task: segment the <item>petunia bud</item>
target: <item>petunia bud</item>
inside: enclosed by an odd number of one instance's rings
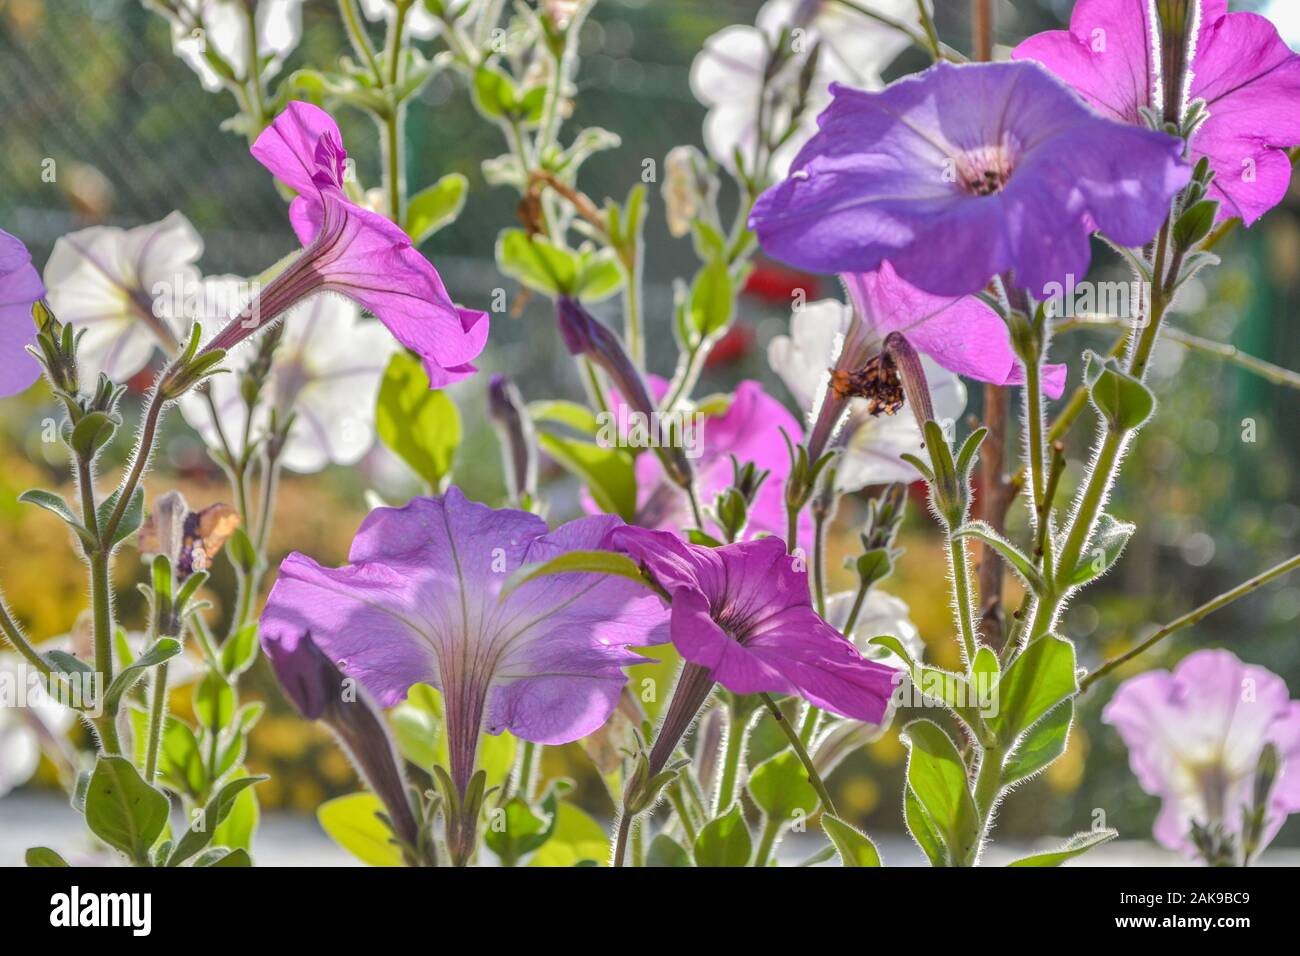
[[[394,745],[379,709],[357,682],[344,676],[336,665],[320,650],[307,632],[291,638],[282,635],[273,637],[263,631],[262,646],[286,694],[305,718],[325,722],[348,753],[368,786],[380,798],[388,812],[395,833],[410,849],[420,845],[420,835]]]
[[[518,503],[526,503],[536,498],[537,456],[535,430],[518,389],[508,377],[498,374],[491,377],[488,394],[488,412],[497,428],[502,448],[507,484],[512,500]]]
[[[903,395],[911,406],[919,427],[923,430],[926,422],[936,420],[929,387],[920,357],[902,333],[893,331],[885,340],[883,352],[895,368]]]
[[[626,352],[618,337],[594,317],[577,301],[565,295],[556,300],[557,324],[564,343],[571,354],[585,356],[605,371],[631,410],[642,415],[647,422],[659,422],[657,409],[641,374]],[[671,480],[682,488],[688,487],[693,480],[693,469],[682,448],[665,432],[651,443]]]

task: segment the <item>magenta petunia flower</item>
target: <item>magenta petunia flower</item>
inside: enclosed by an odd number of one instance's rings
[[[696,474],[696,489],[702,502],[708,505],[733,482],[732,455],[742,464],[753,462],[758,469],[771,472],[750,506],[747,534],[788,535],[783,489],[790,470],[790,456],[782,430],[796,446],[803,438],[802,424],[780,402],[768,395],[757,381],[741,381],[723,413],[694,419],[693,448],[687,450]],[[681,530],[694,524],[689,502],[681,488],[669,481],[657,456],[646,451],[637,457],[636,472],[638,494],[636,524],[650,528]],[[811,537],[811,520],[805,511],[800,516],[800,539],[806,541]],[[648,386],[660,397],[666,392],[667,382],[651,375]],[[626,405],[616,409],[620,417],[627,414]]]
[[[25,348],[35,342],[36,330],[31,310],[34,303],[46,294],[38,273],[31,264],[31,256],[22,241],[0,229],[0,396],[12,395],[23,391],[35,382],[40,375],[40,364]]]
[[[1200,3],[1199,24],[1184,104],[1195,99],[1205,100],[1209,117],[1191,139],[1191,158],[1207,157],[1215,176],[1209,196],[1220,201],[1219,220],[1240,217],[1248,226],[1284,198],[1293,170],[1284,148],[1300,144],[1300,57],[1291,51],[1267,18],[1253,13],[1227,13],[1227,0],[1191,0]],[[1162,105],[1156,92],[1160,59],[1155,53],[1159,39],[1152,30],[1150,4],[1127,0],[1078,0],[1072,12],[1069,31],[1046,31],[1024,40],[1013,52],[1013,58],[1037,60],[1076,89],[1100,114],[1128,123],[1141,123],[1139,108]]]
[[[688,662],[708,671],[708,677],[737,694],[769,693],[800,696],[815,705],[844,716],[872,723],[882,722],[895,686],[896,670],[863,658],[853,645],[814,612],[806,574],[779,538],[770,537],[714,548],[689,544],[671,533],[626,526],[613,530],[608,543],[641,563],[651,577],[671,596],[671,641]]]
[[[750,220],[766,252],[796,267],[819,272],[869,272],[888,260],[902,279],[927,292],[950,297],[978,292],[996,275],[1009,274],[1014,283],[1041,296],[1050,283],[1084,276],[1090,263],[1090,233],[1097,228],[1123,246],[1140,246],[1153,237],[1167,216],[1170,200],[1191,178],[1179,139],[1099,117],[1039,64],[939,64],[873,93],[833,85],[833,101],[819,118],[820,130],[799,153],[789,177],[760,196]]]
[[[325,290],[342,294],[376,315],[400,343],[420,355],[432,388],[440,388],[475,373],[472,361],[482,351],[488,335],[487,314],[455,306],[434,267],[415,249],[406,233],[391,221],[350,201],[344,187],[346,154],[337,125],[326,112],[310,104],[293,101],[259,137],[250,149],[257,160],[299,194],[290,205],[290,220],[306,251],[270,283],[246,313],[231,321],[207,348],[229,348],[306,297]]]
[[[1291,700],[1284,680],[1262,667],[1244,664],[1229,651],[1204,649],[1188,656],[1173,670],[1144,673],[1121,684],[1105,710],[1102,719],[1117,729],[1129,750],[1131,768],[1145,791],[1164,800],[1153,834],[1162,845],[1194,857],[1198,853],[1189,836],[1193,822],[1241,838],[1243,811],[1251,805],[1256,769],[1266,744],[1273,743],[1281,758],[1281,768],[1271,793],[1260,849],[1267,845],[1290,814],[1300,810],[1300,701]]]
[[[385,707],[403,700],[412,684],[423,682],[441,689],[445,703],[452,778],[462,793],[473,773],[478,734],[509,732],[523,739],[548,744],[566,743],[593,732],[609,718],[626,680],[622,666],[644,660],[626,647],[666,640],[666,620],[658,599],[633,582],[598,574],[558,574],[527,583],[499,601],[505,579],[522,565],[545,561],[567,551],[599,548],[619,520],[611,515],[582,518],[549,532],[543,519],[523,511],[492,509],[469,500],[454,486],[441,498],[416,498],[403,508],[378,508],[369,514],[354,539],[348,566],[329,569],[296,552],[285,559],[262,616],[263,640],[275,642],[306,633],[346,675],[354,678]]]

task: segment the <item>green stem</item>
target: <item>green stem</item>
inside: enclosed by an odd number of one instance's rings
[[[145,781],[152,784],[156,776],[157,760],[161,742],[163,722],[166,710],[168,671],[168,663],[163,663],[156,668],[153,684],[148,739],[146,748],[145,773]]]
[[[339,0],[339,6],[346,30],[354,50],[370,69],[377,81],[383,83],[383,76],[372,45],[356,8],[356,0]]]
[[[684,789],[680,778],[670,785],[667,792],[668,797],[682,826],[684,834],[690,846],[694,845],[698,832],[688,806],[683,790]]]
[[[105,690],[113,679],[111,588],[109,574],[109,561],[107,553],[98,549],[89,556],[91,597],[93,618],[95,669],[101,676]]]
[[[973,866],[981,846],[986,839],[992,822],[992,813],[1002,788],[1002,770],[1005,754],[996,748],[989,748],[984,751],[977,775],[974,798],[979,819],[979,838],[968,850],[966,858],[961,861],[962,865]]]
[[[52,675],[52,668],[36,650],[23,634],[20,628],[10,614],[2,595],[0,595],[0,630],[19,653],[34,667],[43,675],[49,679]]]
[[[814,505],[813,511],[814,525],[813,554],[813,573],[815,605],[819,616],[824,618],[826,613],[826,594],[824,560],[826,528],[828,521],[828,514],[822,509]]]
[[[401,228],[405,215],[405,184],[402,135],[402,126],[404,106],[396,106],[383,119],[381,126],[382,137],[381,144],[384,162],[384,183],[389,211],[389,218]]]
[[[956,617],[960,635],[967,662],[973,661],[977,651],[973,613],[974,597],[972,593],[965,539],[953,538],[950,528],[947,535],[948,555],[953,581],[953,598],[956,605]]]
[[[133,455],[131,465],[118,490],[118,498],[112,512],[100,531],[99,540],[106,546],[111,542],[152,455],[157,436],[158,425],[166,402],[160,389],[154,389]]]
[[[766,867],[781,831],[782,825],[778,819],[772,818],[765,818],[763,830],[754,860],[753,866],[760,868]]]
[[[810,747],[818,729],[822,712],[819,708],[810,704],[804,716],[799,732],[799,738],[805,747]]]
[[[760,697],[771,713],[805,769],[809,781],[818,795],[824,809],[831,814],[836,814],[836,809],[823,781],[805,747],[783,713],[769,694],[761,693]]]
[[[713,816],[717,817],[723,813],[733,801],[738,781],[740,765],[744,750],[747,727],[737,719],[738,715],[733,707],[728,710],[729,721],[723,756],[723,763],[713,806]]]
[[[1195,624],[1210,614],[1254,591],[1264,584],[1300,568],[1300,553],[1221,594],[1162,627],[1149,637],[1129,650],[1105,662],[1081,681],[1079,693],[1082,693],[1107,674],[1143,653],[1167,637],[1185,627]]]

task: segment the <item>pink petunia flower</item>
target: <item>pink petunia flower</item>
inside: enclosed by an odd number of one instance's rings
[[[1122,683],[1105,709],[1102,719],[1117,729],[1129,750],[1131,768],[1145,791],[1164,800],[1153,834],[1162,845],[1194,858],[1198,851],[1189,835],[1194,822],[1206,828],[1221,827],[1224,833],[1240,841],[1244,811],[1251,806],[1256,769],[1266,744],[1273,743],[1281,756],[1281,769],[1272,789],[1259,848],[1267,846],[1290,814],[1300,810],[1300,701],[1291,700],[1285,681],[1263,667],[1244,664],[1228,650],[1203,650],[1184,658],[1173,671],[1148,672]]]
[[[1191,139],[1192,159],[1206,156],[1215,175],[1209,195],[1220,202],[1219,220],[1240,217],[1248,226],[1283,199],[1293,172],[1284,148],[1300,144],[1300,56],[1292,52],[1266,17],[1247,12],[1227,13],[1227,0],[1191,0],[1201,6],[1185,100],[1205,99],[1209,117]],[[1076,89],[1084,99],[1105,116],[1130,123],[1141,123],[1139,108],[1161,105],[1157,93],[1160,39],[1152,28],[1150,4],[1135,0],[1077,0],[1068,31],[1046,31],[1024,40],[1013,52],[1013,58],[1037,60]]]
[[[229,349],[306,297],[325,290],[340,293],[376,315],[399,342],[420,356],[432,388],[441,388],[476,372],[472,361],[486,345],[488,322],[484,312],[459,308],[451,300],[436,270],[413,246],[405,231],[384,217],[351,202],[344,189],[346,155],[336,123],[326,112],[310,104],[294,101],[258,138],[250,150],[260,163],[298,193],[290,207],[290,220],[306,251],[263,288],[261,295],[208,345],[207,349]]]

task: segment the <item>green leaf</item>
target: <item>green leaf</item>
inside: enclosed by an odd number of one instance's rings
[[[487,119],[500,120],[515,112],[518,105],[516,88],[510,77],[490,64],[483,64],[475,70],[472,85],[472,97],[474,105]]]
[[[431,185],[412,196],[408,203],[406,217],[406,229],[414,245],[418,246],[442,228],[455,221],[463,209],[468,187],[468,179],[460,173],[449,173]]]
[[[70,447],[80,459],[92,459],[105,444],[111,440],[120,421],[114,416],[102,411],[92,411],[85,414],[72,430],[69,440]]]
[[[541,848],[537,850],[529,864],[534,867],[571,867],[587,861],[605,862],[609,854],[609,839],[602,825],[579,808],[567,802],[558,802],[556,806],[554,828],[551,836]]]
[[[1089,350],[1085,355],[1085,379],[1092,402],[1105,419],[1115,428],[1124,431],[1136,429],[1146,421],[1154,411],[1155,401],[1154,396],[1142,382],[1125,372],[1114,357],[1101,358]]]
[[[1115,564],[1136,528],[1134,524],[1121,521],[1104,512],[1099,517],[1087,553],[1083,555],[1064,583],[1067,587],[1083,585],[1103,575]]]
[[[177,789],[192,795],[198,794],[206,787],[207,779],[204,758],[194,733],[189,726],[177,718],[169,716],[164,725],[160,765],[163,773]]]
[[[167,862],[167,866],[174,867],[185,861],[208,845],[213,839],[217,829],[229,816],[239,795],[259,782],[268,778],[264,776],[244,776],[232,780],[223,785],[217,793],[194,819],[178,841]]]
[[[1030,588],[1037,596],[1046,592],[1046,584],[1041,575],[1030,559],[983,521],[976,521],[965,525],[953,533],[953,538],[972,537],[993,549]]]
[[[817,810],[819,799],[798,756],[792,750],[786,750],[754,767],[747,784],[747,789],[756,806],[771,820],[789,824],[799,817],[806,818]]]
[[[823,815],[821,822],[822,826],[838,852],[844,867],[879,867],[883,865],[877,849],[874,844],[866,835],[839,818],[828,813]]]
[[[624,273],[612,249],[607,248],[594,253],[584,253],[579,255],[579,267],[573,294],[585,302],[596,302],[608,297],[621,289],[624,283]]]
[[[1083,832],[1072,837],[1058,849],[1025,857],[1008,864],[1012,867],[1055,867],[1094,848],[1110,841],[1118,837],[1118,832],[1112,828],[1102,830]]]
[[[541,577],[570,573],[598,573],[622,577],[646,586],[647,581],[639,565],[627,555],[615,551],[593,550],[565,552],[548,561],[523,565],[510,575],[501,590],[499,600],[503,600],[520,587]]]
[[[245,671],[252,665],[256,658],[258,647],[258,637],[259,629],[258,622],[254,621],[245,625],[228,638],[221,648],[221,667],[228,678],[232,678]]]
[[[245,848],[236,848],[205,865],[212,867],[249,867],[253,866],[251,857]]]
[[[496,246],[496,259],[500,270],[530,288],[550,296],[575,294],[580,268],[579,257],[576,253],[556,245],[542,236],[531,236],[520,228],[502,231]]]
[[[932,866],[937,867],[949,866],[950,860],[946,846],[941,835],[920,803],[910,785],[904,785],[904,809],[905,823],[909,832]]]
[[[733,314],[735,292],[725,259],[718,257],[703,266],[692,281],[689,309],[689,315],[692,328],[702,338],[708,338],[722,332],[729,324]]]
[[[712,820],[701,829],[695,841],[694,854],[696,865],[702,867],[745,867],[750,860],[752,849],[751,837],[739,804],[734,802],[726,813]]]
[[[455,405],[443,391],[430,390],[428,379],[418,359],[406,352],[396,352],[390,361],[381,384],[376,408],[376,430],[382,441],[437,492],[451,468],[455,452],[461,440],[461,420]]]
[[[554,814],[540,814],[523,798],[515,795],[502,807],[495,808],[490,815],[484,839],[489,849],[499,857],[505,866],[514,866],[526,855],[542,846],[548,839],[556,822]]]
[[[260,818],[260,810],[255,789],[247,788],[237,794],[227,816],[215,829],[213,839],[214,844],[238,850],[251,850],[253,837]],[[241,779],[248,774],[241,770],[236,772]]]
[[[393,839],[392,832],[378,815],[386,812],[382,800],[368,792],[361,792],[329,800],[317,809],[318,820],[329,836],[341,847],[363,862],[372,866],[395,867],[404,865],[402,852]]]
[[[139,529],[144,517],[144,490],[142,486],[137,486],[132,495],[110,542],[108,542],[109,547],[114,547]],[[120,490],[115,490],[101,502],[97,510],[98,525],[102,529],[114,510],[119,498]]]
[[[954,861],[965,861],[973,856],[979,837],[979,821],[975,803],[968,786],[966,768],[956,747],[946,733],[937,724],[921,719],[910,722],[904,729],[903,735],[909,746],[908,783],[928,818],[941,836]]]
[[[195,689],[194,696],[194,707],[195,715],[203,728],[211,732],[218,732],[230,724],[235,708],[235,700],[233,688],[222,675],[214,671],[208,671]]]
[[[1049,765],[1065,752],[1068,742],[1068,736],[1073,716],[1073,701],[1067,700],[1056,707],[1030,729],[1003,765],[1002,778],[1004,785],[1009,785],[1032,776]]]
[[[145,651],[135,662],[121,670],[111,683],[105,697],[105,707],[111,712],[116,711],[119,701],[150,669],[171,659],[179,654],[182,648],[180,642],[172,638],[162,638]]]
[[[169,802],[166,796],[146,783],[129,760],[119,756],[101,756],[97,762],[86,791],[85,814],[87,824],[93,833],[105,842],[127,854],[135,862],[147,859],[149,849],[161,833],[168,820]]]
[[[579,440],[563,438],[540,430],[537,435],[539,446],[560,465],[581,479],[586,485],[598,507],[605,512],[618,515],[626,521],[631,521],[635,515],[637,488],[634,458],[623,449],[601,446]]]
[[[228,540],[226,547],[228,557],[235,566],[250,571],[258,564],[258,557],[256,549],[246,530],[241,526],[237,526]]]
[[[28,867],[68,867],[69,865],[57,852],[47,847],[40,846],[27,849],[25,856],[25,862]]]
[[[653,838],[647,852],[646,863],[647,867],[671,868],[692,866],[691,856],[686,849],[665,833],[660,833]]]
[[[1078,689],[1075,671],[1075,652],[1072,642],[1048,634],[1032,642],[1013,661],[998,684],[997,707],[987,722],[1004,748],[1009,748],[1018,736],[1065,699],[1074,695]]]
[[[1173,234],[1176,244],[1183,249],[1189,249],[1207,236],[1213,227],[1219,205],[1215,200],[1203,200],[1194,204],[1183,212],[1176,221]]]
[[[33,504],[54,514],[74,529],[82,538],[94,542],[88,532],[66,502],[60,495],[40,489],[30,489],[19,495],[17,501]]]

